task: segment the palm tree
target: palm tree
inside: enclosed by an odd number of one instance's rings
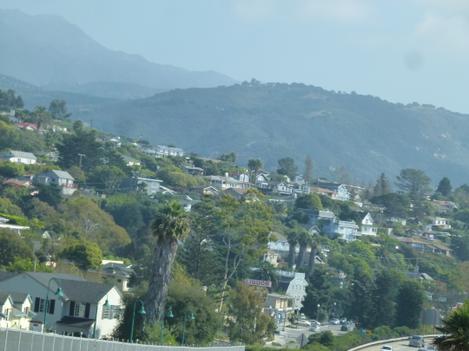
[[[466,301],[463,305],[452,312],[448,317],[443,320],[443,326],[436,329],[444,335],[435,338],[434,343],[440,351],[465,351],[469,350],[469,301]]]
[[[288,267],[291,269],[295,263],[296,246],[297,246],[298,241],[298,237],[297,232],[296,232],[292,230],[288,234],[288,236],[289,250],[287,262],[288,260]]]
[[[176,254],[179,242],[189,234],[190,230],[189,220],[184,210],[181,205],[175,202],[171,202],[162,208],[157,215],[152,225],[152,231],[156,239],[151,270],[151,276],[147,293],[145,299],[145,303],[147,322],[154,323],[163,315],[165,301],[167,296],[168,286],[170,280],[171,270]]]
[[[306,252],[308,246],[311,240],[310,234],[309,233],[305,231],[301,231],[299,234],[298,238],[299,246],[299,252],[296,261],[296,267],[298,268],[302,266]]]
[[[315,262],[315,256],[317,255],[318,245],[317,241],[316,239],[312,239],[310,243],[310,249],[311,249],[308,262],[308,272],[310,275],[313,271]]]

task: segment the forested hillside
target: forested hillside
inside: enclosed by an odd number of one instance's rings
[[[193,151],[213,155],[234,151],[242,162],[254,157],[262,158],[271,167],[280,157],[291,156],[301,164],[308,154],[315,160],[315,174],[325,175],[350,174],[354,180],[367,181],[373,179],[382,171],[395,176],[402,167],[416,167],[424,170],[436,180],[446,174],[458,183],[463,182],[469,168],[469,143],[466,136],[469,129],[469,116],[455,113],[428,105],[411,104],[407,105],[390,103],[375,97],[329,91],[317,87],[300,84],[263,84],[254,81],[233,86],[203,89],[177,90],[158,94],[150,98],[109,105],[74,116],[94,120],[101,129],[133,137],[141,136],[153,142],[176,144]]]

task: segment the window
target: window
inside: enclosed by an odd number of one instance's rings
[[[44,312],[45,300],[41,298],[37,297],[35,299],[34,308],[34,312]]]
[[[55,301],[56,300],[53,299],[49,300],[48,305],[48,314],[54,314],[55,308]]]
[[[90,316],[90,303],[86,303],[85,308],[84,316],[85,318],[89,318]]]
[[[80,304],[78,303],[75,304],[74,316],[77,317],[79,316],[80,312]]]
[[[107,306],[109,307],[103,306],[102,320],[103,319],[111,319],[111,310],[112,306]]]

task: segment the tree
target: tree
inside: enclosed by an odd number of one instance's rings
[[[404,281],[399,289],[396,300],[397,307],[396,314],[396,326],[406,326],[410,328],[417,328],[419,324],[420,316],[423,306],[424,296],[421,285],[412,281]]]
[[[119,187],[122,182],[126,179],[126,174],[119,168],[113,165],[100,165],[95,168],[89,177],[88,181],[93,184],[96,189],[103,192],[112,193],[116,191]]]
[[[452,188],[449,178],[445,177],[443,177],[440,181],[437,188],[436,193],[438,193],[445,197],[449,196],[451,194]]]
[[[394,272],[388,270],[384,270],[379,272],[375,280],[375,288],[372,294],[372,303],[374,307],[373,320],[373,326],[376,327],[384,325],[393,326],[395,315],[395,302],[400,282],[397,276]]]
[[[437,328],[443,335],[436,337],[434,343],[437,347],[438,350],[445,351],[465,351],[469,350],[469,302],[467,301],[462,305],[449,314],[443,321],[443,326]]]
[[[375,185],[373,189],[373,196],[381,196],[387,194],[391,192],[391,188],[387,178],[383,172],[377,180]]]
[[[453,234],[451,238],[451,247],[456,257],[463,261],[469,261],[469,237],[466,235],[459,235]],[[469,212],[468,210],[468,214],[469,216]]]
[[[266,337],[272,336],[275,330],[275,323],[273,319],[262,311],[265,300],[265,293],[259,289],[239,283],[230,295],[229,304],[229,314],[231,317],[228,321],[229,325],[228,334],[231,341],[240,341],[249,344],[260,342]]]
[[[236,154],[233,152],[229,152],[231,153],[223,154],[221,155],[219,159],[222,161],[233,163],[236,161]]]
[[[312,193],[308,194],[299,196],[295,201],[295,209],[317,210],[321,210],[323,207],[321,200],[318,194]]]
[[[408,194],[414,200],[421,200],[426,195],[431,192],[431,179],[421,170],[408,168],[401,170],[400,174],[397,178],[397,182],[396,183],[400,190]]]
[[[390,193],[376,197],[373,197],[371,200],[372,203],[386,207],[385,208],[385,215],[392,217],[406,217],[410,210],[410,202],[408,196],[403,194],[393,193]]]
[[[151,270],[151,274],[148,291],[145,298],[145,302],[147,313],[147,320],[150,324],[154,323],[161,318],[163,313],[170,280],[171,269],[176,255],[179,241],[183,240],[188,234],[190,230],[189,221],[187,215],[181,205],[176,202],[170,202],[161,209],[157,214],[152,226],[152,231],[156,239]]]
[[[66,104],[65,100],[53,99],[50,103],[48,110],[54,119],[61,119],[68,118],[70,115],[67,110]]]
[[[101,250],[97,244],[93,242],[87,241],[82,241],[82,242],[74,244],[66,248],[61,252],[60,256],[69,260],[77,264],[78,267],[83,270],[87,270],[91,268],[95,268],[99,267],[102,261],[102,254]]]
[[[22,96],[16,96],[14,91],[10,89],[5,91],[0,90],[0,111],[7,111],[11,109],[15,109],[24,107],[23,106],[23,101],[21,97]]]
[[[374,307],[371,302],[372,300],[372,293],[375,289],[374,282],[370,274],[367,272],[360,270],[355,274],[353,282],[351,284],[348,302],[347,315],[355,320],[357,320],[362,327],[367,327],[372,326],[374,313]]]
[[[292,179],[296,176],[297,172],[297,167],[293,159],[289,157],[287,157],[278,160],[278,166],[277,173],[281,175],[285,175]]]
[[[288,232],[287,238],[289,245],[289,251],[287,260],[288,266],[291,270],[292,269],[295,263],[296,247],[298,243],[299,236],[297,232],[298,231],[292,230]]]
[[[304,175],[304,179],[307,184],[311,184],[311,183],[313,179],[313,162],[310,156],[308,155],[305,160],[305,166]]]
[[[299,249],[298,255],[296,261],[296,267],[299,268],[302,266],[308,245],[310,245],[311,241],[311,236],[308,231],[304,230],[300,230],[299,233],[298,237]]]
[[[22,239],[17,235],[12,235],[12,233],[4,230],[0,230],[0,266],[7,266],[13,263],[17,259],[28,259],[32,261],[33,257],[33,251],[31,247]]]
[[[54,184],[50,184],[52,185],[37,185],[36,187],[38,191],[38,199],[48,204],[53,207],[57,207],[60,203],[62,199],[62,194],[61,189],[58,185]]]
[[[308,265],[307,272],[311,275],[314,269],[315,262],[315,258],[317,254],[319,245],[318,244],[317,239],[311,239],[310,244],[310,253],[308,261]]]
[[[262,169],[262,161],[258,159],[250,159],[248,162],[248,168],[250,171],[251,172],[256,173],[260,170]]]

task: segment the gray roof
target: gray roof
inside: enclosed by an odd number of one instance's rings
[[[68,280],[81,281],[85,281],[85,279],[79,276],[68,274],[56,273],[34,272],[27,272],[26,274],[36,280],[40,283],[45,286],[47,286],[50,279],[54,278],[58,280]]]
[[[0,291],[0,302],[3,306],[3,304],[10,296],[10,294],[6,292]]]
[[[57,177],[62,178],[73,180],[75,179],[68,173],[68,172],[60,170],[52,170],[51,172],[55,174]]]
[[[17,273],[9,272],[0,272],[0,281],[2,281],[10,278],[16,275],[17,275]]]
[[[3,153],[3,154],[8,156],[9,157],[13,157],[31,159],[35,160],[37,159],[35,155],[33,153],[15,150],[9,150]]]
[[[16,304],[21,304],[28,298],[29,294],[20,292],[9,292],[10,295],[15,305]]]

